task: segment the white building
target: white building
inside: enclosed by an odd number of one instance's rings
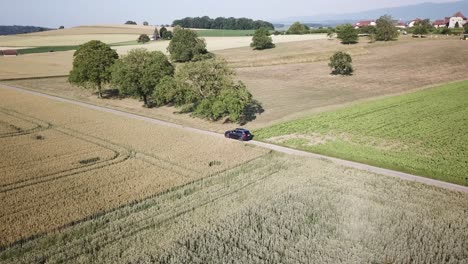
[[[457,13],[453,15],[453,16],[449,18],[448,28],[455,28],[457,23],[458,23],[459,27],[463,27],[463,24],[464,26],[466,22],[467,24],[467,19],[461,12],[457,12]]]

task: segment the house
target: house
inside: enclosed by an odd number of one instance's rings
[[[457,13],[452,16],[453,17],[447,18],[449,23],[448,24],[448,28],[455,28],[457,23],[458,23],[459,27],[461,27],[467,23],[467,19],[461,12],[457,12]]]
[[[17,50],[4,50],[2,51],[4,56],[16,56],[18,55]]]
[[[422,21],[422,19],[418,18],[417,18],[413,20],[408,23],[407,27],[410,28],[414,27],[416,23]]]
[[[459,27],[463,27],[464,25],[468,23],[468,19],[460,12],[458,12],[453,15],[454,16],[449,17],[445,17],[445,19],[437,20],[433,22],[433,26],[437,28],[445,28],[443,27],[451,28],[455,28],[458,22]]]
[[[367,26],[376,26],[376,22],[373,20],[367,20],[363,21],[360,21],[354,24],[355,28],[356,29],[357,29]]]
[[[395,23],[395,27],[400,29],[404,29],[408,26],[405,25],[407,24],[401,21],[397,21],[399,22]]]
[[[443,28],[447,27],[448,22],[449,24],[448,20],[444,19],[442,20],[436,20],[431,24],[436,28]]]

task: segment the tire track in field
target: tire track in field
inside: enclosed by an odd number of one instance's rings
[[[468,187],[445,182],[392,170],[386,169],[351,161],[340,159],[318,154],[303,151],[263,142],[257,141],[251,141],[245,143],[287,154],[312,158],[327,161],[339,165],[373,173],[392,177],[407,181],[412,181],[453,191],[468,193]],[[38,96],[91,109],[143,121],[154,124],[176,128],[194,133],[207,135],[220,138],[224,138],[224,135],[214,132],[185,126],[161,120],[127,112],[106,107],[98,106],[74,100],[51,95],[9,85],[1,84],[0,87],[7,89]]]

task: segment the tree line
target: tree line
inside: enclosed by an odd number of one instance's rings
[[[172,26],[180,26],[186,28],[214,29],[235,30],[253,30],[258,29],[263,27],[274,31],[274,27],[272,23],[260,20],[256,20],[245,18],[237,18],[231,17],[227,18],[223,17],[219,17],[215,19],[213,19],[207,16],[201,17],[188,17],[181,19],[173,21]]]
[[[194,116],[214,121],[224,118],[234,122],[242,123],[250,119],[254,113],[248,112],[257,104],[244,84],[236,79],[234,70],[230,68],[225,60],[219,59],[207,51],[205,41],[197,37],[196,31],[176,27],[171,41],[168,48],[170,59],[163,53],[159,51],[149,51],[145,49],[133,49],[126,55],[120,57],[115,50],[111,49],[107,44],[94,40],[80,46],[74,54],[73,68],[69,76],[69,82],[75,85],[96,90],[99,97],[103,97],[105,87],[113,87],[118,89],[120,95],[138,98],[143,101],[145,107],[170,105],[179,108],[181,113],[190,113]]]

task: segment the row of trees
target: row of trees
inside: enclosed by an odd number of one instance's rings
[[[182,63],[175,67],[162,52],[157,51],[151,52],[144,49],[133,49],[126,55],[119,58],[118,54],[106,44],[99,41],[91,41],[81,46],[74,54],[73,68],[69,76],[69,82],[82,87],[98,90],[98,96],[102,99],[103,89],[109,84],[119,89],[121,95],[140,98],[144,103],[144,107],[168,105],[173,105],[180,108],[182,112],[189,112],[198,117],[215,120],[225,117],[232,121],[241,122],[246,118],[246,110],[252,103],[252,96],[243,83],[235,80],[234,71],[228,66],[226,61],[214,58],[212,54],[208,53],[204,40],[198,38],[195,32],[186,29],[176,28],[168,49],[172,61]]]
[[[341,40],[343,44],[353,44],[358,42],[359,38],[359,33],[364,34],[369,34],[370,40],[383,41],[391,41],[397,39],[399,33],[397,29],[394,25],[393,20],[391,16],[386,15],[381,17],[376,21],[376,27],[371,26],[365,27],[359,30],[355,29],[353,25],[349,24],[337,26],[335,30],[337,37]]]
[[[269,22],[264,21],[260,20],[254,20],[246,18],[238,18],[230,17],[228,18],[220,17],[213,19],[207,16],[201,17],[188,17],[181,19],[173,21],[172,26],[180,26],[186,28],[216,29],[235,30],[253,30],[258,29],[264,27],[271,30],[274,30],[274,26]]]

